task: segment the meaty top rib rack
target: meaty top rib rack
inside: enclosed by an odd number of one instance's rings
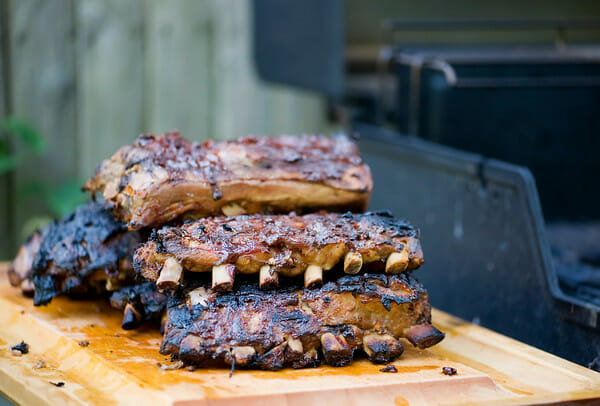
[[[139,232],[129,232],[123,224],[115,221],[111,215],[101,203],[90,203],[78,207],[73,213],[50,225],[39,234],[35,234],[22,249],[12,266],[11,283],[29,288],[32,280],[34,287],[34,305],[48,304],[52,298],[60,294],[76,294],[90,292],[103,292],[107,290],[117,290],[120,286],[131,283],[135,275],[131,262],[131,255],[141,240]],[[31,264],[31,280],[27,268],[26,264]]]
[[[423,262],[423,256],[418,237],[418,230],[403,221],[397,221],[387,212],[359,214],[347,214],[324,213],[303,215],[246,215],[231,217],[206,218],[175,227],[166,227],[152,234],[149,241],[138,248],[134,256],[134,267],[146,278],[157,282],[158,288],[169,288],[178,284],[184,270],[196,272],[212,271],[213,289],[230,290],[233,286],[235,271],[242,273],[259,273],[261,289],[277,286],[279,273],[285,276],[295,276],[304,273],[305,287],[315,286],[321,284],[323,270],[330,270],[343,258],[345,272],[351,274],[359,273],[363,265],[369,269],[384,268],[387,273],[398,273],[419,267]]]
[[[407,275],[368,274],[364,275],[347,275],[316,289],[285,287],[275,291],[265,291],[257,289],[256,283],[238,283],[234,293],[224,293],[196,286],[188,280],[189,286],[177,290],[169,300],[165,330],[161,350],[162,354],[174,354],[186,364],[203,364],[215,360],[238,366],[272,370],[287,367],[299,368],[318,365],[321,357],[319,348],[326,364],[342,366],[351,361],[355,352],[364,351],[372,362],[383,363],[392,361],[403,352],[403,345],[398,339],[404,337],[419,348],[425,348],[440,342],[445,335],[430,324],[430,306],[427,293],[417,280]]]
[[[94,194],[97,190],[113,205],[115,215],[132,229],[148,226],[159,226],[186,213],[194,218],[218,215],[231,215],[264,212],[315,211],[321,209],[332,211],[363,211],[368,204],[372,186],[370,170],[361,160],[356,144],[345,136],[328,137],[311,135],[255,138],[249,137],[235,141],[192,143],[175,132],[158,136],[142,135],[130,146],[123,147],[109,159],[104,161],[84,187]]]

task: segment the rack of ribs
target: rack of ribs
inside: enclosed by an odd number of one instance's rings
[[[9,277],[12,284],[21,287],[24,294],[33,294],[35,306],[48,304],[52,298],[60,294],[77,295],[87,293],[99,293],[116,290],[132,282],[135,275],[131,261],[132,254],[141,240],[139,232],[130,232],[124,224],[117,222],[100,202],[81,205],[72,213],[33,234],[23,246],[10,268]]]
[[[356,144],[346,136],[329,137],[312,135],[267,137],[261,138],[247,137],[232,141],[207,141],[203,143],[190,142],[175,132],[158,136],[142,135],[130,146],[121,147],[111,158],[102,162],[94,175],[83,187],[95,195],[99,191],[112,206],[115,216],[133,229],[160,226],[170,221],[182,218],[200,218],[209,216],[263,213],[311,212],[319,210],[338,211],[363,211],[367,207],[372,187],[370,170],[360,157]]]
[[[431,324],[431,309],[427,293],[417,280],[405,273],[396,275],[377,274],[347,275],[316,289],[288,286],[272,291],[259,290],[256,282],[236,283],[236,292],[217,292],[189,279],[174,291],[168,302],[167,317],[161,349],[162,354],[173,354],[185,364],[202,365],[218,361],[234,366],[273,370],[286,367],[299,368],[318,365],[322,360],[329,365],[342,366],[351,361],[354,355],[364,352],[371,361],[378,363],[391,362],[403,353],[404,348],[400,338],[404,338],[419,348],[427,348],[442,340],[445,336]]]
[[[173,288],[181,281],[184,270],[195,272],[212,271],[212,289],[226,291],[232,289],[236,272],[244,274],[259,273],[260,289],[277,288],[280,275],[291,277],[303,274],[306,287],[319,286],[323,280],[323,271],[327,271],[343,261],[343,268],[346,274],[356,274],[363,268],[368,271],[384,271],[391,275],[418,268],[423,262],[418,230],[404,221],[395,220],[389,212],[377,212],[354,214],[349,212],[345,214],[321,213],[302,215],[265,215],[259,214],[228,217],[205,218],[177,226],[168,226],[152,233],[149,241],[139,247],[134,256],[134,267],[145,278],[156,282],[160,289]]]
[[[70,296],[109,295],[112,307],[123,311],[123,329],[137,328],[143,321],[160,320],[166,307],[166,295],[158,291],[155,283],[137,281],[132,265],[132,256],[135,249],[142,239],[137,231],[128,231],[125,225],[114,220],[102,203],[88,203],[79,207],[72,213],[61,220],[34,232],[21,247],[17,256],[9,268],[9,282],[16,287],[20,287],[25,296],[34,296],[34,305],[48,304],[56,295],[65,294]]]

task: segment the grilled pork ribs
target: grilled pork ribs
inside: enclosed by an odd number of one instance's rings
[[[98,192],[113,206],[114,214],[132,229],[151,226],[160,226],[185,214],[187,218],[199,218],[208,216],[245,214],[262,212],[285,213],[292,211],[315,211],[320,209],[332,211],[363,211],[367,207],[372,187],[370,170],[360,157],[356,144],[345,136],[332,137],[309,135],[254,138],[248,137],[233,141],[195,143],[184,139],[177,132],[160,135],[142,135],[130,146],[123,147],[109,159],[102,162],[95,174],[83,187],[93,193]]]
[[[197,286],[189,279],[177,289],[169,300],[166,325],[161,350],[162,354],[174,354],[186,364],[203,365],[216,360],[237,366],[273,370],[288,367],[299,368],[318,365],[322,361],[333,366],[343,366],[352,360],[355,353],[364,352],[371,361],[379,363],[391,362],[403,352],[403,344],[397,339],[406,338],[421,349],[438,343],[445,336],[430,324],[431,314],[427,293],[418,281],[407,275],[366,274],[362,275],[346,275],[317,289],[306,289],[288,279],[287,284],[274,291],[261,290],[255,281],[236,283],[235,292],[227,293],[213,291],[201,283]]]
[[[339,261],[344,261],[344,271],[349,274],[356,274],[363,268],[375,271],[383,270],[392,274],[415,269],[424,262],[417,229],[402,221],[396,221],[387,211],[374,213],[354,214],[317,213],[301,216],[293,214],[285,215],[263,215],[259,214],[228,217],[205,218],[175,227],[166,227],[152,234],[149,241],[138,248],[134,256],[134,267],[146,278],[157,282],[159,288],[169,288],[179,284],[184,270],[198,272],[212,271],[213,280],[212,289],[227,291],[233,287],[235,272],[247,274],[258,273],[261,288],[277,287],[279,274],[289,277],[304,274],[305,286],[318,286],[322,281],[323,271],[331,270]]]
[[[78,295],[100,294],[109,297],[112,306],[123,311],[122,328],[130,329],[147,320],[163,319],[161,353],[169,354],[189,365],[204,365],[219,362],[241,367],[274,370],[286,367],[300,368],[324,363],[343,367],[358,354],[364,354],[375,363],[391,362],[403,353],[402,338],[423,349],[442,341],[444,334],[431,325],[431,310],[426,290],[410,273],[424,262],[417,228],[384,212],[352,214],[366,210],[373,185],[369,168],[361,159],[356,144],[346,136],[329,137],[309,135],[256,138],[248,137],[232,141],[192,143],[175,132],[158,136],[142,134],[132,145],[124,147],[102,163],[84,187],[95,197],[101,194],[103,202],[81,206],[72,214],[33,235],[21,249],[9,272],[11,283],[33,297],[35,305],[46,304],[57,294]]]
[[[128,231],[125,225],[116,221],[102,203],[95,202],[81,205],[72,213],[59,221],[55,222],[32,234],[21,248],[17,256],[9,268],[9,282],[16,287],[20,287],[25,296],[34,296],[34,304],[38,306],[47,304],[56,296],[63,294],[71,296],[110,295],[110,301],[113,307],[124,311],[123,329],[135,328],[144,321],[160,319],[166,306],[166,295],[157,291],[156,284],[149,282],[138,283],[132,264],[132,256],[135,249],[142,240],[140,233]]]

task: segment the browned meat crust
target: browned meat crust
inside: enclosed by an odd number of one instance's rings
[[[317,365],[321,362],[340,367],[351,361],[354,355],[363,352],[374,362],[383,363],[392,361],[402,353],[403,347],[398,339],[404,337],[420,348],[428,347],[442,340],[445,335],[430,324],[430,306],[427,293],[419,282],[406,274],[395,275],[367,274],[342,277],[315,290],[290,286],[274,291],[259,290],[256,283],[240,283],[234,293],[219,293],[187,280],[189,285],[174,292],[168,303],[166,330],[161,347],[161,354],[173,354],[187,364],[204,365],[215,360],[243,367],[274,370],[286,367],[300,368]]]
[[[194,218],[223,214],[228,215],[264,212],[286,213],[293,210],[363,211],[367,206],[372,188],[372,181],[369,169],[360,158],[357,145],[345,136],[330,137],[309,135],[255,138],[249,137],[234,141],[194,143],[183,138],[176,132],[158,136],[142,135],[130,146],[123,147],[109,159],[102,162],[95,174],[83,187],[95,194],[98,190],[114,208],[115,215],[134,229],[146,226],[158,226],[175,219],[186,213]]]
[[[176,227],[165,227],[151,236],[149,241],[138,249],[134,256],[134,267],[147,279],[164,283],[162,287],[172,287],[180,281],[182,269],[195,272],[213,271],[214,287],[228,277],[230,289],[235,269],[241,273],[260,273],[261,287],[269,280],[268,287],[277,286],[277,275],[292,276],[304,274],[307,286],[322,279],[322,271],[331,269],[343,259],[346,273],[356,274],[363,266],[369,270],[385,269],[389,273],[396,273],[417,268],[424,262],[417,229],[403,221],[397,221],[387,211],[375,213],[353,214],[322,213],[303,215],[248,215],[202,219]]]
[[[28,237],[24,244],[21,246],[17,255],[9,267],[8,273],[9,281],[12,286],[21,288],[23,295],[28,296],[33,296],[34,292],[34,287],[32,279],[32,268],[43,240],[47,234],[51,226],[46,226],[40,230],[36,230],[32,235]]]
[[[67,294],[71,295],[97,293],[115,290],[132,282],[135,275],[131,263],[131,255],[142,239],[138,232],[129,232],[123,224],[116,221],[101,203],[89,203],[79,207],[72,213],[59,221],[52,223],[45,232],[45,236],[41,240],[38,251],[32,264],[32,277],[35,288],[34,305],[47,304],[54,297],[60,294]]]

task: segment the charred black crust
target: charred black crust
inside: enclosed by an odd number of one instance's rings
[[[231,349],[238,346],[252,346],[257,352],[243,365],[235,365],[242,368],[279,369],[285,367],[297,368],[316,365],[322,361],[335,366],[343,366],[352,360],[355,350],[361,348],[362,330],[348,324],[326,324],[305,306],[333,306],[337,296],[350,293],[361,301],[379,300],[404,305],[407,312],[412,313],[414,303],[425,301],[423,311],[429,313],[429,307],[425,289],[418,281],[407,275],[390,275],[369,274],[345,276],[316,289],[302,288],[302,282],[288,283],[276,291],[259,290],[258,283],[245,280],[235,284],[233,292],[209,293],[211,299],[192,305],[188,301],[188,293],[200,287],[208,288],[210,284],[205,280],[186,279],[181,287],[172,292],[168,300],[168,318],[161,348],[161,354],[176,354],[185,364],[202,365],[209,361],[224,361],[231,364]],[[304,358],[286,353],[284,337],[289,336],[301,340],[305,349],[320,348],[319,337],[326,332],[332,333],[336,337],[341,337],[348,346],[333,352],[321,352],[314,357]],[[402,353],[402,347],[400,343],[394,348],[376,348],[372,357],[372,362],[383,363],[392,361]],[[244,320],[258,314],[261,318],[259,330],[247,331]],[[182,340],[190,336],[195,337],[199,344],[189,347],[181,346]],[[424,318],[417,314],[412,314],[415,321]],[[395,289],[399,295],[392,294]],[[382,292],[389,293],[382,297]]]
[[[22,341],[21,342],[17,344],[10,347],[10,349],[14,351],[18,351],[22,354],[27,354],[29,351],[29,346],[26,342]]]
[[[397,220],[387,212],[381,212],[357,214],[350,213],[340,214],[322,212],[304,215],[297,215],[293,213],[286,215],[268,215],[260,214],[204,218],[177,226],[166,226],[158,231],[154,230],[147,245],[154,244],[153,248],[156,253],[176,256],[183,263],[189,254],[191,264],[195,260],[192,254],[194,250],[189,248],[191,242],[195,242],[226,257],[221,260],[225,263],[234,263],[239,256],[268,251],[274,256],[280,258],[277,266],[281,269],[298,265],[292,259],[292,254],[302,258],[302,248],[307,247],[315,248],[342,243],[351,251],[402,251],[408,238],[417,238],[420,231],[403,220]],[[152,268],[155,261],[156,267],[160,269],[160,260],[156,260],[147,250],[141,249],[140,253],[139,266]],[[364,270],[375,270],[385,265],[383,261],[376,261],[366,265]],[[409,269],[420,266],[420,261],[411,261]],[[416,251],[410,255],[419,255]]]
[[[111,306],[117,309],[124,310],[127,304],[131,304],[141,317],[136,319],[128,320],[124,319],[122,328],[126,330],[137,328],[142,323],[146,321],[159,321],[166,308],[167,300],[167,295],[158,291],[155,283],[151,282],[143,282],[135,285],[125,287],[112,293],[110,299]]]
[[[140,234],[136,232],[128,232],[125,225],[116,221],[103,203],[93,202],[78,207],[75,211],[49,226],[33,265],[32,276],[35,287],[34,304],[37,306],[49,303],[52,298],[60,294],[78,294],[95,291],[88,283],[88,277],[98,270],[104,271],[109,275],[116,276],[120,271],[118,264],[120,259],[130,257],[141,240]]]

